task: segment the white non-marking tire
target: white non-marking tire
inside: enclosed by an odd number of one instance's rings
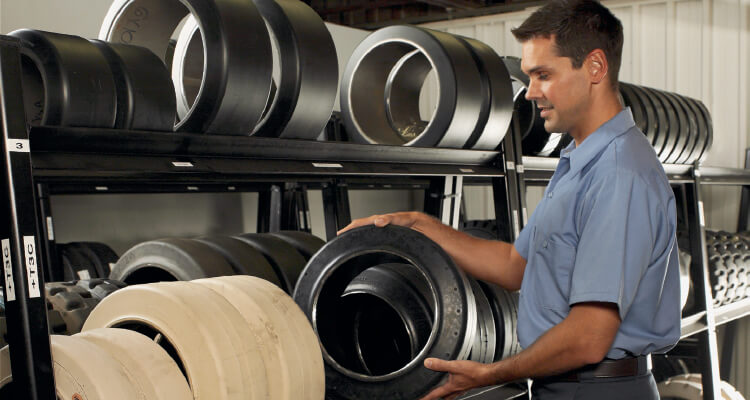
[[[704,396],[702,384],[702,374],[684,374],[672,377],[662,382],[658,383],[657,387],[661,398],[672,398],[684,400],[702,400]],[[730,383],[725,381],[721,381],[720,390],[722,400],[746,400]]]
[[[322,400],[325,394],[325,374],[321,351],[317,337],[303,312],[288,294],[269,282],[259,278],[247,276],[231,276],[192,281],[210,288],[223,296],[240,311],[249,326],[261,343],[261,352],[266,362],[269,390],[269,398],[275,400],[293,400],[297,399]]]
[[[12,375],[10,361],[9,347],[6,344],[0,351],[0,393],[2,393],[2,389],[12,381]]]
[[[133,384],[124,368],[106,351],[98,346],[83,339],[69,336],[50,335],[54,375],[57,396],[62,399],[91,400],[148,400],[148,397]]]
[[[267,399],[266,369],[259,351],[254,341],[248,340],[253,335],[236,308],[223,297],[207,287],[189,282],[165,282],[152,284],[132,286],[121,290],[106,298],[90,315],[82,331],[106,327],[119,327],[157,334],[173,347],[185,371],[195,399],[228,400],[246,400]]]
[[[164,349],[146,336],[139,333],[124,329],[108,328],[99,328],[75,335],[77,337],[93,343],[106,351],[124,367],[133,382],[146,396],[147,400],[192,400],[193,396],[186,379],[175,362]]]

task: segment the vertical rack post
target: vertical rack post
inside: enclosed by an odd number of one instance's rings
[[[22,97],[19,41],[0,35],[0,117],[3,139],[1,145],[4,161],[3,165],[4,171],[0,197],[6,201],[0,216],[0,241],[2,250],[4,270],[2,281],[4,293],[13,380],[15,394],[13,398],[32,400],[56,400],[44,293],[44,282],[41,271],[44,267],[40,263],[36,224],[36,202],[34,195],[29,140]]]
[[[335,178],[331,183],[324,184],[322,192],[323,200],[326,235],[326,239],[330,240],[336,237],[338,231],[348,225],[351,221],[351,216],[349,203],[348,190],[346,183]]]
[[[522,227],[521,216],[521,200],[523,195],[525,204],[525,193],[519,193],[519,181],[522,177],[517,173],[516,164],[516,159],[521,156],[516,156],[516,142],[521,138],[515,139],[517,129],[513,125],[505,136],[502,147],[503,150],[502,155],[498,160],[501,168],[504,172],[504,178],[492,178],[496,220],[499,232],[499,239],[508,242],[513,242],[518,236]],[[508,231],[504,232],[500,231],[501,227],[506,227]]]
[[[45,281],[62,281],[63,277],[58,256],[54,232],[54,227],[49,195],[49,190],[47,184],[40,183],[36,185],[36,196],[38,200],[38,210],[39,214],[37,231],[40,233],[41,253],[40,251],[42,262],[45,267],[44,274]]]
[[[257,224],[256,232],[278,232],[281,228],[281,223],[282,197],[280,186],[276,184],[272,184],[267,190],[262,190],[259,194]]]
[[[691,268],[691,274],[694,284],[696,306],[698,310],[705,310],[705,322],[708,329],[697,334],[698,341],[699,361],[701,367],[704,398],[708,400],[720,399],[720,385],[718,351],[712,293],[710,284],[705,239],[705,220],[704,209],[700,191],[700,172],[696,163],[693,168],[693,181],[686,184],[686,198],[688,206],[688,221],[690,241],[690,251],[692,255]]]

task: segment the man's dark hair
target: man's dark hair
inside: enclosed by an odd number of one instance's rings
[[[623,41],[623,30],[621,22],[605,7],[598,0],[553,0],[534,12],[518,27],[511,30],[516,39],[523,43],[530,39],[540,37],[548,38],[554,35],[556,47],[560,56],[571,58],[574,69],[580,68],[588,54],[595,49],[601,49],[607,58],[608,66],[608,76],[614,89],[618,89],[618,78],[621,61]]]

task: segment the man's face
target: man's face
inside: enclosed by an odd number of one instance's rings
[[[525,99],[536,101],[537,105],[541,111],[541,116],[545,121],[544,126],[546,131],[551,132],[573,133],[590,104],[589,82],[584,72],[584,68],[574,69],[570,58],[558,56],[553,36],[549,38],[532,38],[522,44],[522,61],[521,68],[531,78]]]

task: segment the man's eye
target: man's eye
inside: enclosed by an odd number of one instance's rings
[[[546,74],[539,74],[538,77],[539,80],[546,80],[548,79],[548,75]]]

